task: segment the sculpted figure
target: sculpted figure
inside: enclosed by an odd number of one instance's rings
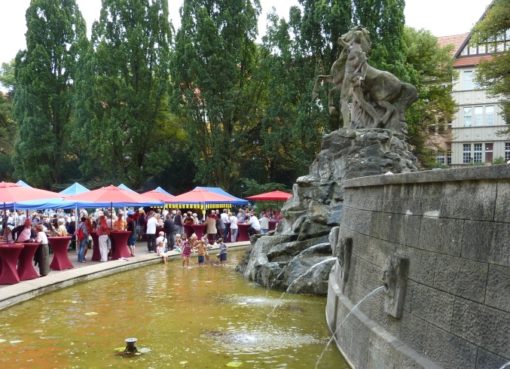
[[[318,96],[317,91],[320,81],[325,81],[334,84],[328,94],[330,115],[335,113],[334,93],[340,88],[340,107],[344,124],[357,128],[387,128],[396,131],[403,131],[402,122],[405,111],[417,98],[417,92],[415,87],[407,83],[401,81],[395,76],[389,72],[376,69],[368,64],[367,55],[370,49],[370,42],[367,30],[358,26],[337,40],[343,49],[339,57],[332,66],[330,75],[322,75],[317,78],[314,89],[314,97]]]

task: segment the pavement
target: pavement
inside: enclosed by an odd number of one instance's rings
[[[148,253],[146,242],[138,242],[136,246],[135,256],[106,262],[95,262],[90,260],[92,254],[92,250],[88,250],[86,257],[87,263],[78,263],[75,250],[69,251],[69,258],[72,262],[75,268],[61,271],[52,271],[45,276],[11,285],[0,285],[0,310],[22,302],[43,294],[74,285],[74,284],[95,279],[151,264],[162,263],[161,258],[154,253]],[[244,248],[250,245],[249,241],[244,242],[228,243],[227,245],[230,250],[233,249]],[[180,253],[174,251],[170,251],[169,259],[176,258],[180,258]],[[214,247],[209,251],[213,254],[218,252],[218,247]]]

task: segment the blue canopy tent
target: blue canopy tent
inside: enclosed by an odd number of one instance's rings
[[[74,195],[89,191],[89,189],[88,189],[79,183],[77,182],[76,182],[65,189],[59,192],[60,194],[70,196],[70,195]]]
[[[24,187],[30,188],[33,187],[27,184],[27,183],[22,180],[19,180],[15,183],[18,185]]]
[[[74,201],[70,201],[59,198],[55,198],[53,199],[47,199],[24,201],[15,203],[14,206],[16,209],[27,210],[36,210],[57,209],[74,209],[78,204]]]
[[[135,193],[137,192],[131,189],[127,186],[125,184],[121,183],[121,184],[117,186],[119,188],[123,190],[125,190]]]
[[[153,190],[167,195],[173,196],[173,195],[162,188],[158,186],[158,187]]]
[[[218,194],[231,198],[231,202],[230,200],[229,203],[236,206],[243,206],[248,204],[249,202],[248,200],[242,199],[234,196],[223,190],[222,188],[218,187],[202,187],[198,186],[197,189],[201,189],[204,190]]]

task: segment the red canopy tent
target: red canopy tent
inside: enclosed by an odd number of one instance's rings
[[[144,196],[152,198],[156,200],[161,201],[165,203],[168,203],[175,198],[175,196],[162,192],[158,191],[155,189],[141,194]]]
[[[118,207],[129,206],[138,206],[142,205],[151,206],[161,206],[162,202],[158,200],[126,190],[121,189],[115,186],[111,185],[110,186],[102,187],[98,189],[67,197],[67,200],[77,202],[79,206],[88,206],[92,205],[96,207],[108,207],[114,205]]]
[[[0,203],[4,203],[4,206],[9,205],[7,206],[15,205],[16,202],[45,199],[62,198],[62,195],[54,192],[35,188],[31,187],[24,187],[19,185],[15,183],[1,181],[0,184]]]
[[[245,197],[248,199],[254,201],[286,201],[293,196],[292,195],[292,194],[285,192],[277,190],[275,191],[274,191],[263,193],[256,195]]]

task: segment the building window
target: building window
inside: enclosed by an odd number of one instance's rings
[[[471,127],[472,123],[472,110],[474,110],[470,107],[464,107],[463,111],[464,113],[464,126],[467,127]]]
[[[447,164],[449,167],[452,163],[452,155],[451,151],[447,151]]]
[[[495,107],[491,105],[492,106],[486,106],[485,109],[485,121],[486,125],[494,125],[495,121]]]
[[[473,153],[473,159],[474,163],[482,163],[482,144],[480,143],[476,143],[472,146],[474,146]]]
[[[462,75],[461,88],[463,90],[471,90],[475,89],[475,84],[473,80],[473,71],[463,71]]]
[[[468,164],[471,163],[471,144],[463,144],[463,162],[464,164]]]
[[[509,161],[510,159],[510,142],[505,142],[505,161]]]
[[[473,125],[476,126],[482,126],[484,122],[483,106],[477,106],[475,107],[474,108],[474,114]]]
[[[437,153],[436,158],[436,163],[440,165],[445,165],[446,161],[445,155],[442,153]]]

